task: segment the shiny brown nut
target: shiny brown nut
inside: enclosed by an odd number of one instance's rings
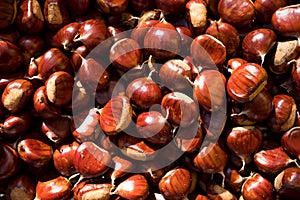
[[[50,140],[56,143],[61,143],[59,142],[66,141],[71,135],[71,131],[70,129],[71,125],[71,121],[69,117],[68,117],[61,116],[56,118],[50,119],[44,119],[42,122],[41,130]]]
[[[130,125],[132,113],[132,108],[131,106],[128,98],[124,96],[116,96],[111,99],[102,109],[100,113],[100,119],[99,117],[100,125],[101,127],[104,132],[110,135],[116,134],[122,131]]]
[[[159,189],[164,197],[167,199],[174,199],[174,200],[186,198],[191,185],[191,175],[190,173],[187,169],[180,167],[179,168],[173,169],[167,172],[161,179],[158,185]]]
[[[73,174],[75,174],[76,170],[73,162],[75,153],[79,145],[77,142],[73,142],[69,144],[64,144],[60,146],[54,151],[53,156],[53,163],[55,168],[61,175],[66,176],[70,176]]]
[[[268,128],[272,131],[276,133],[284,132],[290,129],[293,125],[295,120],[296,114],[296,105],[295,101],[291,96],[284,94],[279,94],[274,96],[272,101],[273,103],[273,110],[269,116],[268,119]]]
[[[242,65],[233,71],[227,82],[227,90],[230,97],[236,101],[240,103],[244,103],[250,101],[255,97],[259,94],[258,93],[262,91],[266,84],[267,83],[268,75],[265,69],[261,66],[257,64],[253,63],[247,63]]]
[[[0,179],[9,179],[19,171],[21,165],[19,156],[17,152],[9,143],[5,143],[1,142],[0,149]]]
[[[126,199],[138,200],[142,200],[146,199],[149,194],[149,185],[146,178],[143,175],[139,174],[134,174],[120,183],[113,192],[113,194],[117,194]]]
[[[111,191],[113,187],[111,184],[107,183],[89,183],[84,181],[75,186],[74,190],[73,188],[74,197],[78,200],[96,200],[97,198],[103,200],[107,200],[111,199]]]
[[[50,102],[57,106],[62,106],[66,105],[71,101],[73,92],[74,79],[69,73],[62,71],[58,71],[53,73],[52,73],[46,81],[45,83],[46,89],[46,94]]]
[[[186,4],[185,6],[186,14],[189,26],[193,35],[197,35],[202,34],[207,26],[208,10],[206,1],[202,0],[189,0]]]
[[[45,200],[58,199],[64,200],[69,199],[71,193],[72,187],[72,186],[69,180],[62,176],[60,176],[58,177],[44,182],[40,181],[38,182],[36,188],[36,192],[35,199]]]
[[[21,111],[25,108],[32,98],[35,89],[31,81],[24,79],[17,79],[13,81],[12,81],[7,85],[2,94],[2,100],[4,107],[12,113],[16,113]]]
[[[38,34],[44,31],[44,17],[40,4],[38,0],[24,0],[18,8],[18,13],[16,19],[16,24],[19,30],[31,34]]]
[[[300,159],[300,143],[299,145],[300,139],[299,141],[300,135],[300,130],[298,126],[292,128],[286,132],[285,132],[281,138],[281,144],[284,150],[290,155],[296,158]]]
[[[0,43],[0,72],[3,73],[8,73],[16,71],[22,67],[24,59],[24,57],[21,51],[17,46],[10,42],[1,40]]]
[[[242,196],[244,200],[264,200],[268,199],[269,200],[274,199],[274,189],[272,183],[267,179],[258,173],[255,173],[255,174],[245,181],[242,187]]]
[[[127,9],[129,0],[116,0],[112,1],[106,0],[96,0],[97,5],[99,6],[102,11],[108,14],[115,15],[119,14],[123,12]]]
[[[198,101],[200,107],[209,112],[213,111],[217,111],[225,108],[226,106],[226,79],[224,75],[217,70],[207,70],[200,72],[198,76],[195,78],[193,92],[194,99]]]
[[[111,156],[109,152],[101,148],[94,143],[92,142],[84,142],[76,149],[73,161],[75,169],[84,177],[87,178],[97,177],[101,175],[107,171],[108,167],[111,162]]]
[[[25,163],[36,168],[39,168],[46,165],[51,160],[53,153],[53,147],[39,139],[23,138],[25,139],[20,140],[17,145],[17,150],[20,157]]]
[[[254,6],[256,11],[256,18],[259,22],[264,23],[270,23],[271,21],[272,16],[276,10],[287,5],[288,2],[284,0],[273,1],[267,0],[257,0],[254,2]]]
[[[6,28],[10,26],[14,22],[17,12],[17,4],[16,0],[10,0],[6,1],[2,1],[0,5],[0,12],[2,15],[1,19],[0,20],[0,29]]]

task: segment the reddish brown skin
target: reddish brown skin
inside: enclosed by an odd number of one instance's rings
[[[16,152],[14,148],[12,148],[10,144],[1,142],[0,147],[0,179],[8,179],[10,178],[18,172],[20,168],[20,160],[17,151]]]
[[[228,134],[226,139],[227,145],[231,151],[240,156],[246,156],[250,155],[259,149],[260,146],[262,142],[262,137],[263,137],[262,133],[259,129],[254,126],[249,126],[251,127],[245,127],[245,130],[237,130],[231,129]]]
[[[137,130],[141,136],[145,138],[148,141],[154,144],[163,145],[165,145],[172,140],[173,136],[172,132],[171,131],[171,126],[161,113],[156,111],[151,111],[147,112],[144,112],[138,115],[136,123]]]
[[[149,29],[156,24],[160,22],[159,20],[147,20],[140,22],[133,30],[132,28],[131,37],[131,38],[138,42],[141,47],[144,47],[144,38]]]
[[[300,19],[300,4],[290,6],[282,7],[275,11],[276,12],[272,15],[272,19],[271,21],[273,26],[275,30],[279,35],[291,37],[299,37],[300,35],[300,24],[298,23]]]
[[[81,25],[77,22],[73,22],[66,25],[57,31],[52,40],[52,46],[58,48],[60,48],[66,50],[71,50],[77,46],[78,46],[78,42],[74,42],[73,40],[77,33]],[[72,2],[71,6],[73,4]]]
[[[141,14],[142,12],[152,10],[155,6],[155,1],[143,0],[132,0],[130,1],[129,2],[129,9],[133,11],[134,13]]]
[[[197,118],[199,114],[199,111],[198,106],[195,102],[195,101],[188,102],[184,99],[182,99],[174,92],[165,95],[162,100],[161,105],[163,109],[163,113],[166,114],[168,109],[169,114],[168,119],[169,121],[170,119],[170,123],[175,126],[186,127],[192,124]],[[189,98],[188,96],[184,94],[186,96]]]
[[[112,185],[108,183],[99,183],[101,184],[95,183],[90,183],[80,182],[74,189],[74,197],[79,200],[83,200],[84,195],[89,192],[95,191],[99,191],[108,189],[112,189]]]
[[[156,6],[157,8],[162,10],[164,14],[168,15],[175,15],[179,13],[180,12],[184,11],[185,6],[188,1],[189,0],[155,0]]]
[[[44,29],[44,19],[43,15],[41,16],[36,16],[36,13],[33,12],[33,10],[38,8],[37,7],[36,5],[33,9],[33,6],[35,4],[41,4],[36,0],[24,0],[18,8],[18,13],[16,19],[16,24],[19,30],[23,31],[30,34],[40,34]],[[40,5],[39,12],[42,13],[41,7]]]
[[[20,49],[12,43],[7,41],[0,41],[0,72],[3,73],[10,73],[16,71],[21,68],[24,60],[24,57]]]
[[[295,118],[292,119],[289,119],[290,116],[296,113],[291,113],[296,111],[292,109],[295,104],[295,100],[289,95],[283,94],[279,94],[274,96],[273,97],[272,101],[273,105],[273,110],[269,116],[268,119],[268,128],[272,131],[276,133],[279,133],[287,130],[282,130],[282,125],[287,122],[288,118],[289,120],[295,120]],[[293,127],[287,127],[287,129],[291,128]]]
[[[51,146],[42,141],[38,139],[34,139],[26,138],[28,139],[23,139],[17,143],[17,150],[20,157],[25,163],[36,168],[38,168],[44,166],[49,162],[52,157],[53,153],[53,150]]]
[[[0,29],[4,29],[8,27],[14,22],[16,13],[17,13],[17,8],[16,10],[15,5],[16,1],[14,0],[10,0],[6,1],[2,1],[0,5],[0,13],[4,14],[0,21]]]
[[[117,15],[122,13],[127,9],[128,5],[128,0],[98,0],[96,1],[100,8],[106,13],[112,15]]]
[[[284,151],[282,147],[277,147],[279,148],[276,148],[268,150],[262,150],[258,152],[254,155],[254,162],[258,169],[265,173],[274,174],[281,172],[283,170],[290,164],[291,160],[288,154]]]
[[[292,200],[296,200],[300,194],[300,169],[296,167],[291,167],[282,171],[281,173],[283,173],[283,176],[281,180],[281,184],[282,184],[280,188],[276,188],[278,194],[280,198],[290,199]]]
[[[181,39],[180,35],[176,30],[176,29],[171,23],[165,22],[159,22],[150,28],[148,32],[146,34],[144,40],[144,47],[148,50],[146,51],[154,57],[160,60],[164,60],[172,58],[177,55],[180,51],[181,45]]]
[[[252,177],[245,181],[245,183],[242,188],[242,194],[245,200],[270,200],[274,199],[273,188],[273,186],[271,182],[259,174],[257,173],[252,176]]]
[[[255,8],[253,3],[249,0],[241,0],[237,2],[238,1],[230,0],[220,0],[218,6],[218,11],[221,18],[221,19],[237,28],[240,27],[246,26],[250,24],[254,21],[255,15]]]
[[[230,55],[236,52],[237,48],[239,47],[240,41],[240,37],[238,32],[236,28],[228,23],[220,21],[213,21],[206,30],[205,33],[213,36],[219,40],[225,45],[226,49],[226,55]]]
[[[15,27],[11,27],[4,29],[0,30],[0,39],[3,40],[10,42],[15,44],[19,38],[20,37],[19,33]]]
[[[285,0],[279,0],[275,1],[269,0],[256,0],[254,3],[255,8],[256,12],[256,16],[258,21],[266,24],[271,22],[271,19],[274,12],[281,7],[282,7],[286,6],[288,2]]]
[[[300,159],[300,143],[299,145],[300,139],[300,129],[296,127],[295,126],[295,130],[294,128],[289,130],[290,131],[285,132],[281,138],[281,144],[284,150],[290,155],[295,158],[296,158]]]
[[[227,82],[227,91],[230,97],[238,102],[243,103],[244,103],[250,100],[249,97],[257,88],[259,85],[268,79],[268,75],[265,69],[261,66],[257,64],[253,63],[246,63],[235,69],[229,78]],[[262,87],[261,90],[263,89]]]
[[[67,117],[57,117],[59,118],[48,119],[44,119],[42,123],[41,129],[44,134],[52,141],[56,143],[59,143],[64,141],[68,139],[71,135],[70,126],[71,128],[71,120]]]
[[[142,110],[147,109],[156,104],[160,104],[162,99],[162,94],[161,89],[158,84],[153,81],[152,79],[145,77],[143,78],[139,78],[134,80],[130,83],[129,84],[126,89],[126,95],[130,100],[131,103],[138,108]]]
[[[197,66],[205,68],[209,68],[213,69],[217,67],[220,67],[224,62],[226,58],[226,50],[225,46],[219,43],[217,38],[212,37],[214,36],[208,37],[211,35],[205,34],[201,34],[194,39],[190,47],[191,56],[192,56],[194,61],[196,65]]]
[[[187,196],[191,182],[191,175],[189,171],[186,169],[181,167],[179,168],[173,169],[170,174],[165,174],[165,175],[160,181],[158,185],[159,189],[164,197],[168,199],[172,199],[177,200],[181,199],[186,196]]]
[[[55,168],[61,175],[65,176],[69,176],[76,173],[76,170],[73,163],[74,157],[76,151],[79,146],[79,143],[78,143],[74,141],[73,143],[67,144],[62,145],[55,150],[53,154],[53,160]]]
[[[95,143],[91,142],[83,142],[76,150],[74,157],[74,160],[73,160],[75,168],[83,177],[88,178],[97,177],[106,172],[111,161],[111,157],[110,153],[104,150],[99,148]]]
[[[233,58],[229,59],[227,63],[227,67],[233,70],[234,70],[241,66],[242,65],[247,63],[248,61],[245,60],[241,58]]]
[[[226,84],[226,79],[224,75],[218,71],[216,70],[206,70],[202,72],[195,78],[193,92],[194,99],[198,101],[199,104],[204,110],[209,111],[216,111],[222,109],[226,106],[225,101],[226,103],[226,92],[225,88]]]
[[[39,181],[37,184],[36,189],[36,197],[40,199],[46,200],[57,199],[65,200],[69,199],[71,193],[72,187],[71,183],[64,177],[63,176],[59,176],[59,177],[52,179],[48,181],[43,182]]]
[[[110,60],[112,64],[114,67],[123,71],[128,71],[133,68],[138,66],[142,61],[142,51],[139,45],[135,40],[129,38],[125,38],[123,39],[118,41],[117,44],[115,43],[110,50],[109,55]]]
[[[7,74],[1,74],[0,77],[0,91],[3,91],[8,84],[13,81],[17,79],[19,79],[23,78],[25,74],[24,73],[23,71],[19,70],[18,71]]]
[[[36,182],[35,181],[33,178],[26,174],[21,174],[11,179],[7,187],[6,196],[7,200],[12,200],[16,198],[30,199],[34,199],[35,195]],[[20,190],[22,190],[21,194],[20,191]]]
[[[85,45],[82,45],[75,49],[75,50],[72,55],[70,60],[72,67],[74,71],[74,72],[78,72],[78,71],[82,64],[82,58],[78,55],[81,55],[84,59],[89,53],[89,51]]]
[[[47,50],[41,57],[38,63],[38,71],[39,75],[44,81],[54,72],[59,71],[63,71],[67,72],[71,74],[72,70],[71,69],[71,64],[68,57],[60,50],[57,48],[52,48],[48,50]]]
[[[247,34],[244,38],[242,44],[243,55],[248,62],[255,62],[257,63],[262,62],[262,56],[268,53],[275,44],[276,42],[277,37],[273,30],[264,28],[260,28],[252,31]]]
[[[244,181],[243,182],[243,178],[238,169],[236,169],[233,165],[229,165],[224,169],[225,179],[225,183],[228,185],[229,189],[235,193],[239,193],[241,190],[242,185]]]
[[[70,14],[70,16],[81,16],[87,14],[91,6],[91,0],[66,0],[68,6],[68,10]]]

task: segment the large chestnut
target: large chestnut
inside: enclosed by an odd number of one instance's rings
[[[265,69],[261,66],[257,64],[253,63],[247,63],[242,65],[232,72],[232,73],[227,82],[227,90],[230,97],[238,102],[243,103],[250,101],[255,97],[259,94],[258,93],[262,91],[266,84],[267,83],[268,75]]]
[[[1,40],[0,43],[0,72],[3,73],[9,73],[17,70],[22,66],[24,59],[23,55],[20,49],[12,43],[10,42]]]
[[[17,152],[9,143],[5,143],[1,142],[0,147],[0,179],[6,179],[10,178],[17,173],[20,168],[20,159]]]
[[[34,89],[35,89],[31,81],[24,79],[17,79],[15,80],[10,82],[6,87],[3,93],[2,94],[2,100],[4,107],[12,113],[16,113],[19,112],[25,108],[26,106],[30,101],[31,100],[34,93]]]
[[[293,127],[282,135],[281,140],[281,144],[284,150],[290,155],[298,159],[300,159],[300,143],[299,145],[300,139],[300,132],[299,127]]]
[[[59,116],[59,117],[51,119],[45,119],[42,121],[42,125],[41,128],[43,133],[52,141],[56,143],[59,143],[66,140],[70,137],[71,133],[70,129],[71,121],[69,117],[61,116]]]
[[[220,72],[217,70],[203,70],[205,71],[200,72],[198,76],[195,78],[193,92],[194,99],[198,101],[200,107],[207,111],[217,111],[225,108],[226,106],[226,88],[225,90],[226,83],[226,79],[224,75]]]
[[[271,21],[272,16],[277,9],[287,6],[288,1],[284,0],[270,1],[272,0],[255,0],[254,5],[256,12],[256,19],[261,23],[270,23]]]

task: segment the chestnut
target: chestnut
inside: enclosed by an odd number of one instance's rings
[[[61,0],[45,0],[43,7],[43,11],[45,20],[46,27],[51,30],[56,31],[63,27],[64,26],[69,23],[70,19],[66,4],[65,5],[65,1]]]
[[[116,134],[122,131],[127,128],[132,120],[131,121],[132,112],[133,112],[128,98],[124,96],[116,96],[112,98],[111,98],[109,102],[107,102],[105,106],[101,110],[99,119],[102,130],[106,133],[110,135]]]
[[[205,71],[200,72],[198,76],[195,78],[193,92],[194,99],[198,101],[200,107],[207,111],[217,111],[225,108],[226,106],[226,88],[225,90],[226,83],[226,79],[224,75],[220,72],[217,70],[203,70]]]
[[[59,29],[53,37],[51,44],[52,46],[57,48],[61,48],[64,50],[72,50],[72,48],[75,48],[78,43],[77,41],[77,43],[73,41],[74,38],[78,32],[79,29],[81,25],[77,22],[72,22]],[[71,3],[70,5],[74,4],[75,3]]]
[[[257,0],[254,2],[254,6],[256,11],[256,20],[260,22],[260,23],[264,23],[266,24],[271,23],[271,20],[272,16],[277,9],[287,6],[287,3],[289,3],[285,0],[272,1],[268,0]]]
[[[11,112],[12,113],[16,113],[21,111],[25,108],[32,98],[32,97],[34,93],[34,85],[29,80],[25,79],[17,79],[12,81],[7,85],[2,94],[2,102],[5,108]]]
[[[229,165],[225,167],[224,171],[225,179],[225,184],[229,189],[235,193],[237,193],[241,192],[241,188],[245,179],[240,173],[238,169],[236,169],[233,165],[229,164]]]
[[[194,157],[193,162],[196,167],[202,172],[212,174],[217,173],[221,173],[225,167],[228,162],[228,154],[220,144],[211,142],[206,145],[201,147],[201,148],[196,156]]]
[[[21,166],[20,159],[18,153],[9,143],[1,142],[0,147],[0,179],[8,179],[15,175],[19,170]]]
[[[156,104],[160,104],[162,100],[162,93],[161,89],[158,84],[148,77],[144,77],[142,78],[138,78],[130,82],[126,89],[126,96],[129,98],[130,102],[133,106],[138,108],[142,110],[148,109],[155,105]]]
[[[242,170],[244,170],[245,161],[247,156],[250,156],[258,150],[262,142],[263,135],[262,134],[261,130],[254,126],[246,126],[242,127],[235,127],[230,130],[226,138],[227,147],[242,159],[243,165],[241,169]]]
[[[188,194],[191,184],[191,174],[187,169],[180,167],[179,168],[173,169],[172,169],[165,174],[161,179],[158,185],[159,189],[164,197],[167,199],[172,199],[177,200],[186,198]]]
[[[14,22],[17,12],[16,4],[16,0],[11,0],[7,1],[2,1],[0,5],[0,13],[3,14],[3,15],[0,20],[0,29],[4,29],[10,26]]]
[[[90,183],[86,181],[82,181],[84,182],[80,182],[78,185],[77,184],[73,190],[74,195],[75,199],[80,200],[84,200],[97,198],[103,200],[107,200],[111,199],[111,191],[113,187],[111,184],[107,183]]]
[[[139,174],[134,174],[117,185],[116,189],[114,190],[112,194],[117,194],[121,196],[121,197],[125,199],[140,200],[144,200],[148,198],[150,188],[146,178],[143,175]]]
[[[265,173],[274,174],[278,173],[286,168],[291,164],[296,162],[296,160],[292,160],[289,156],[283,149],[282,147],[277,147],[277,148],[266,150],[262,150],[258,152],[254,155],[254,162],[258,169]]]
[[[189,0],[185,5],[185,9],[188,23],[192,33],[195,36],[203,33],[205,29],[207,26],[208,11],[207,6],[207,1],[203,0]]]
[[[72,186],[69,180],[62,176],[59,176],[55,178],[47,181],[38,181],[37,185],[36,186],[36,192],[35,199],[47,200],[56,199],[66,200],[69,199],[71,193],[72,187]]]
[[[150,28],[146,34],[144,38],[144,48],[146,48],[148,54],[152,55],[155,58],[160,60],[164,60],[169,59],[174,57],[180,52],[181,44],[181,38],[175,27],[170,23],[164,20],[164,21],[157,23]]]
[[[130,38],[123,38],[114,43],[110,48],[109,57],[112,64],[115,68],[126,72],[135,67],[138,67],[142,60],[142,51],[138,43],[134,40]]]
[[[245,181],[242,187],[242,195],[243,199],[248,200],[266,200],[266,199],[270,200],[274,199],[274,189],[272,183],[267,179],[260,174],[258,173],[254,173],[252,176]]]
[[[279,197],[281,198],[295,200],[297,199],[300,193],[300,169],[296,167],[291,167],[284,170],[277,175],[274,181],[274,186],[276,190]]]
[[[187,0],[178,0],[174,1],[164,0],[155,0],[156,6],[158,9],[162,10],[162,12],[166,15],[177,15],[175,14],[179,13],[184,10],[185,6],[187,2]]]
[[[36,168],[39,168],[46,165],[51,159],[53,154],[53,150],[52,146],[51,146],[40,139],[22,138],[17,144],[17,150],[20,157],[25,163]]]
[[[71,58],[70,57],[70,61],[74,72],[78,72],[79,68],[81,67],[83,59],[81,58],[85,58],[89,53],[89,51],[85,45],[84,45],[77,47],[73,52]]]
[[[172,125],[175,126],[186,127],[192,124],[197,118],[199,114],[199,110],[198,106],[192,98],[191,98],[187,95],[181,92],[173,92],[165,95],[162,100],[161,105],[163,112]]]
[[[230,97],[236,101],[240,103],[245,103],[249,101],[253,100],[253,98],[257,96],[259,92],[261,92],[267,83],[268,75],[265,69],[260,65],[253,63],[247,63],[242,65],[233,71],[227,82],[227,91]]]
[[[274,96],[272,100],[273,104],[273,109],[271,113],[268,118],[268,128],[273,132],[277,133],[284,132],[288,130],[293,126],[296,116],[296,104],[294,98],[289,95],[283,94],[279,94]]]
[[[107,171],[109,166],[111,162],[111,156],[109,152],[101,148],[94,143],[92,142],[82,142],[76,150],[74,156],[73,161],[75,169],[80,173],[82,177],[87,178],[97,177],[101,175]]]
[[[154,144],[158,144],[163,145],[168,143],[172,140],[173,136],[170,123],[167,120],[160,112],[154,111],[150,111],[148,112],[144,112],[138,115],[136,122],[136,128],[140,135],[148,141]]]
[[[69,73],[62,71],[58,71],[53,73],[48,77],[48,78],[45,83],[46,89],[46,94],[50,102],[57,106],[62,106],[66,105],[71,101],[73,92],[74,79]]]
[[[69,117],[59,116],[59,117],[51,119],[43,119],[41,129],[44,134],[52,141],[56,143],[59,143],[66,140],[70,137],[71,133],[70,129],[71,123],[71,121]]]
[[[242,45],[243,54],[245,58],[248,62],[256,62],[256,63],[260,62],[261,65],[263,65],[265,58],[266,54],[270,51],[273,46],[275,45],[277,37],[275,33],[270,29],[263,28],[259,28],[247,33],[243,40]]]
[[[70,62],[68,58],[60,49],[56,48],[51,48],[45,52],[41,57],[38,63],[38,71],[39,75],[44,81],[54,72],[59,71],[63,71],[67,72],[71,74],[71,66]]]
[[[114,167],[110,177],[111,177],[112,183],[113,185],[116,179],[123,177],[134,169],[134,163],[128,159],[126,158],[124,158],[118,155],[117,155],[112,158],[112,161],[114,165]]]
[[[45,46],[46,46],[44,39],[40,36],[34,35],[24,35],[20,37],[17,42],[18,47],[22,50],[25,60],[26,63],[30,63],[30,62],[33,57],[36,58],[43,54],[45,50]]]
[[[55,118],[59,116],[61,112],[61,108],[56,106],[49,101],[47,96],[46,93],[46,87],[44,86],[40,86],[35,92],[33,96],[33,104],[34,108],[38,115],[45,119],[51,118]]]
[[[255,10],[254,3],[250,0],[241,0],[237,2],[236,1],[228,0],[220,0],[218,6],[218,12],[222,20],[229,23],[235,27],[244,27],[250,24],[254,21],[255,17]]]
[[[192,68],[186,63],[182,60],[176,59],[171,59],[164,63],[159,70],[159,75],[161,82],[162,85],[168,88],[173,91],[184,91],[192,88],[190,83],[192,80]]]
[[[205,33],[211,35],[222,42],[226,48],[226,55],[229,55],[227,56],[234,54],[238,48],[240,43],[240,37],[238,32],[236,28],[230,24],[222,21],[223,20],[215,21],[217,20],[211,22],[211,23],[206,30]]]
[[[290,129],[283,134],[281,138],[281,144],[283,149],[290,155],[298,159],[300,159],[300,145],[298,144],[300,140],[299,139],[300,135],[300,131],[298,126]]]
[[[297,22],[299,18],[300,13],[299,15],[300,5],[298,4],[294,4],[296,5],[291,5],[283,7],[278,8],[274,13],[271,20],[273,26],[275,30],[279,35],[291,37],[295,37],[298,39],[298,43],[299,45],[300,30],[300,26]]]
[[[113,15],[117,15],[124,12],[127,9],[128,5],[128,0],[119,0],[115,1],[103,0],[96,0],[97,5],[98,5],[103,12],[109,14]]]
[[[73,174],[75,174],[76,170],[73,162],[75,153],[79,145],[78,143],[74,141],[74,142],[68,144],[64,144],[60,146],[54,151],[53,156],[53,163],[55,168],[61,175],[66,176],[70,176]]]
[[[22,67],[24,59],[24,57],[21,51],[17,46],[10,42],[1,40],[0,43],[0,72],[3,73],[8,73],[16,71]]]
[[[232,193],[228,190],[222,186],[216,183],[208,183],[206,191],[208,199],[220,199],[218,198],[224,199],[237,200],[237,197]]]
[[[36,191],[35,193],[36,184],[35,180],[33,178],[26,174],[22,174],[18,175],[9,181],[7,188],[6,194],[6,198],[7,200],[22,199],[34,199],[35,197]]]
[[[129,3],[129,11],[130,9],[133,13],[140,14],[146,11],[148,11],[154,9],[155,5],[155,1],[141,0],[130,0]]]
[[[86,15],[89,10],[91,6],[91,0],[66,0],[66,2],[70,16],[72,17]]]
[[[38,0],[24,0],[20,5],[18,8],[18,13],[16,17],[16,24],[19,30],[32,34],[38,34],[44,31],[44,17],[40,4]]]
[[[201,68],[208,68],[213,69],[217,67],[220,68],[221,65],[225,62],[226,58],[226,48],[222,42],[216,38],[208,34],[202,34],[194,38],[190,47],[190,49],[191,55],[194,61],[195,65]]]

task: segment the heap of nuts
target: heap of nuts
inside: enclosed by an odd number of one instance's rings
[[[0,199],[13,200],[63,200],[122,199],[137,200],[144,199],[193,200],[212,199],[233,200],[237,199],[252,200],[287,200],[298,199],[300,195],[300,7],[296,0],[76,0],[1,0],[0,9]]]

